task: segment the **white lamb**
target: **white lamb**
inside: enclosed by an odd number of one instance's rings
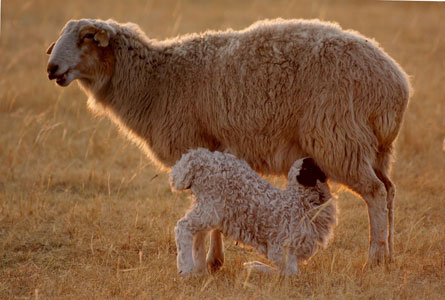
[[[265,255],[284,274],[298,274],[298,261],[307,260],[316,253],[319,246],[324,246],[331,236],[336,220],[336,211],[325,176],[311,158],[298,159],[292,166],[288,174],[288,181],[286,190],[277,189],[251,169],[247,163],[228,153],[212,152],[206,149],[200,148],[183,155],[172,169],[170,176],[171,187],[177,190],[191,189],[195,199],[192,209],[177,224],[175,231],[178,251],[177,262],[178,270],[181,275],[206,272],[205,251],[205,238],[209,230],[216,229],[238,241],[256,248],[260,254]],[[261,263],[251,263],[248,267],[269,271],[274,270]]]

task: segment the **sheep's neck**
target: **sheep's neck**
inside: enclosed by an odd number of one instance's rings
[[[189,95],[174,93],[175,87],[185,83],[181,75],[185,72],[180,72],[174,64],[170,62],[171,53],[166,49],[138,41],[131,45],[125,44],[115,44],[115,66],[113,76],[107,85],[99,92],[94,93],[90,103],[94,110],[98,103],[110,119],[114,122],[156,162],[164,166],[172,166],[186,150],[200,146],[211,148],[216,148],[203,142],[198,133],[190,137],[187,131],[197,132],[195,121],[188,113],[190,104],[183,99],[191,99]]]
[[[159,138],[155,131],[155,127],[154,120],[159,120],[161,113],[154,102],[157,88],[157,80],[155,72],[156,68],[153,61],[158,55],[155,50],[145,46],[135,47],[123,45],[119,47],[115,50],[116,62],[114,73],[110,83],[110,88],[108,94],[104,100],[104,105],[109,116],[120,128],[125,133],[156,161],[163,163],[167,160],[160,152],[155,149],[155,140]]]

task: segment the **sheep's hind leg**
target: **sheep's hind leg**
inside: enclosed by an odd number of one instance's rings
[[[389,255],[388,246],[388,226],[387,191],[383,182],[378,177],[374,169],[371,161],[374,156],[372,152],[374,149],[363,137],[363,132],[350,132],[348,137],[339,129],[332,131],[327,127],[322,127],[327,130],[318,140],[313,139],[302,140],[302,143],[310,156],[314,158],[317,163],[321,168],[330,178],[347,186],[359,194],[366,203],[368,208],[369,224],[369,239],[368,266],[377,265],[384,262]],[[344,128],[350,128],[346,124],[339,124],[338,128],[345,126]],[[370,130],[369,134],[373,134]]]
[[[388,226],[387,191],[383,182],[378,178],[373,169],[369,166],[368,168],[362,168],[360,175],[360,181],[350,186],[360,194],[367,204],[370,227],[370,242],[368,258],[368,265],[373,266],[381,264],[389,257],[388,244]]]
[[[393,212],[395,193],[395,188],[388,176],[375,169],[377,177],[384,183],[386,190],[387,194],[386,203],[387,201],[388,227],[388,242],[389,254],[388,261],[391,262],[393,261],[393,251],[394,229],[394,217]]]
[[[215,272],[221,268],[224,262],[224,258],[223,245],[222,235],[220,231],[216,229],[211,230],[210,238],[211,236],[210,243],[210,248],[207,257],[207,264],[209,268],[212,273]]]
[[[389,263],[393,261],[394,227],[394,218],[393,211],[394,207],[395,189],[394,185],[391,181],[388,175],[388,171],[390,162],[391,149],[384,151],[380,151],[377,156],[376,162],[376,166],[374,167],[374,171],[379,180],[383,182],[387,193],[387,197],[388,221],[388,237],[389,259],[388,257]]]

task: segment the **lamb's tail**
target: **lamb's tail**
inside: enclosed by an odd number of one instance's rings
[[[190,189],[193,181],[194,175],[193,159],[191,159],[191,152],[186,154],[182,155],[181,159],[172,167],[170,174],[169,180],[170,184],[173,189],[178,191],[183,190]]]

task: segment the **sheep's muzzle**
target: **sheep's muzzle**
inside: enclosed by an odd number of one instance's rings
[[[57,84],[61,86],[63,86],[65,85],[66,77],[69,71],[69,69],[63,73],[59,74],[56,73],[59,71],[59,67],[57,64],[49,63],[47,67],[47,71],[49,80],[51,80],[55,79]]]

